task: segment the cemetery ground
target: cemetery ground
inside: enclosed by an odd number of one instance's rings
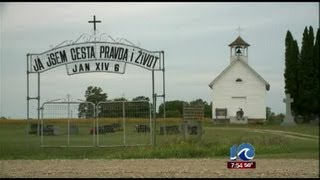
[[[182,141],[180,135],[160,135],[159,130],[162,125],[180,124],[181,119],[170,119],[157,119],[157,133],[156,138],[157,146],[120,147],[105,148],[101,147],[72,147],[64,148],[54,147],[46,148],[40,147],[40,137],[36,135],[26,135],[26,121],[16,120],[0,120],[0,177],[319,177],[319,125],[299,124],[295,126],[284,127],[277,124],[255,125],[234,125],[214,124],[209,120],[203,120],[203,134],[201,140],[191,139]],[[234,144],[239,144],[244,142],[251,143],[255,149],[255,159],[258,167],[254,170],[230,170],[226,168],[226,163],[229,159],[229,148]],[[138,123],[139,119],[132,119],[127,125],[131,127]],[[114,140],[121,140],[122,136],[120,132],[118,136],[114,136]]]

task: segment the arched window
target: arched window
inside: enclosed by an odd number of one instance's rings
[[[242,79],[241,78],[237,78],[236,81],[237,82],[242,82]]]

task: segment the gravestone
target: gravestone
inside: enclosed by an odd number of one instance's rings
[[[314,117],[316,118],[312,120],[311,119],[310,124],[315,125],[319,125],[319,116],[318,116],[316,117]]]
[[[69,128],[69,133],[70,135],[74,135],[78,134],[79,130],[78,126],[74,124],[71,124]]]
[[[141,133],[141,132],[144,133],[150,132],[150,129],[148,125],[143,124],[139,124],[135,126],[136,132]]]
[[[57,126],[51,125],[46,125],[44,126],[43,127],[43,135],[53,136],[54,135],[59,135],[59,128]]]
[[[38,124],[31,124],[30,127],[29,134],[37,134],[39,128],[39,131],[41,131],[41,123],[39,127],[38,128]]]
[[[103,133],[111,133],[115,132],[112,125],[104,125],[102,129],[103,129]]]
[[[283,126],[289,126],[296,125],[296,124],[292,115],[291,110],[291,104],[293,101],[293,100],[290,96],[290,94],[286,94],[286,98],[284,99],[283,100],[284,103],[286,103],[286,113],[282,123],[280,124]]]
[[[112,125],[101,125],[103,126],[99,126],[97,129],[97,127],[93,128],[90,129],[90,133],[91,135],[93,134],[97,134],[97,132],[100,134],[112,133],[115,132]]]
[[[175,125],[171,125],[173,126],[161,126],[160,129],[160,135],[168,135],[166,134],[170,135],[174,134],[178,134],[180,133],[179,126]]]
[[[112,123],[111,126],[112,126],[114,131],[121,131],[122,129],[121,124],[119,123]]]

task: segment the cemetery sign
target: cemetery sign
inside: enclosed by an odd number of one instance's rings
[[[85,72],[105,72],[124,73],[126,63],[136,65],[149,70],[162,70],[160,58],[160,51],[148,51],[138,47],[116,42],[92,42],[79,43],[72,43],[72,44],[54,48],[46,52],[39,54],[29,54],[29,61],[30,61],[28,69],[30,73],[41,73],[53,68],[63,65],[66,65],[69,75]]]

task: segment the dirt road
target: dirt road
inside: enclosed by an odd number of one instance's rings
[[[299,159],[274,159],[270,160],[264,159],[256,159],[256,169],[244,170],[231,170],[226,168],[226,164],[227,160],[219,159],[134,159],[128,160],[4,160],[0,161],[0,178],[9,177],[88,177],[130,177],[137,178],[158,177],[173,178],[196,177],[206,177],[210,178],[219,177],[232,177],[236,178],[241,177],[313,177],[319,177],[319,160]]]

